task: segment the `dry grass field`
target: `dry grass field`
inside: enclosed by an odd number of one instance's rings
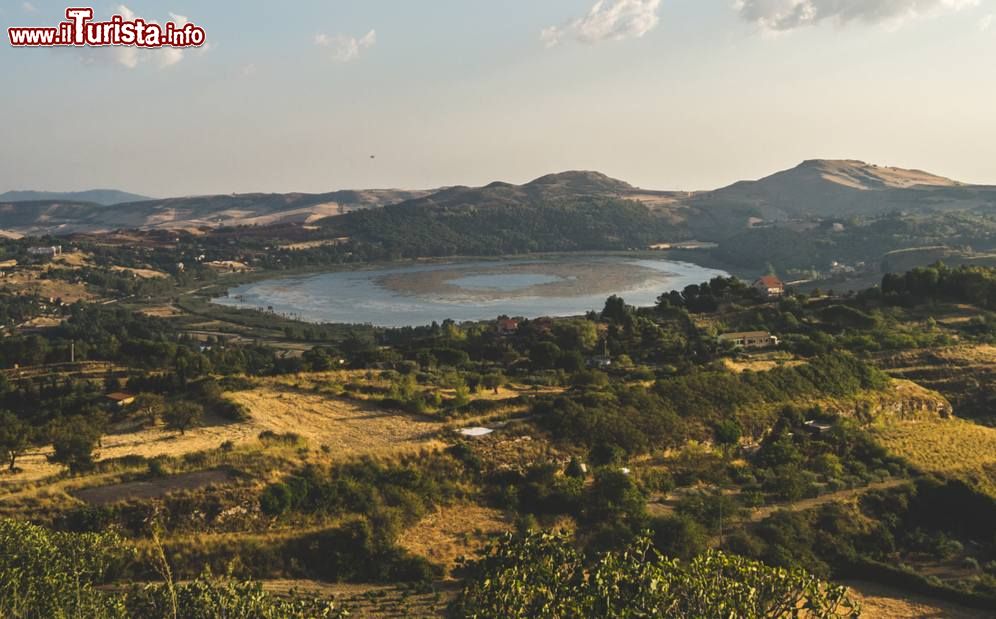
[[[444,565],[449,571],[455,566],[459,557],[472,555],[482,547],[486,540],[511,528],[511,524],[501,511],[472,504],[459,504],[443,507],[422,519],[418,524],[402,533],[398,541],[399,546],[434,563]]]
[[[882,445],[892,453],[904,458],[917,468],[925,472],[943,473],[977,481],[982,489],[996,497],[996,429],[983,426],[959,419],[939,419],[932,421],[915,421],[899,422],[875,429],[874,434]]]
[[[434,437],[442,427],[440,423],[406,414],[386,411],[367,404],[321,394],[315,394],[294,390],[262,386],[254,389],[228,394],[230,399],[244,406],[250,413],[250,434],[254,437],[264,430],[280,433],[295,433],[315,447],[327,448],[333,458],[360,455],[385,455],[441,445]]]
[[[249,390],[227,394],[229,398],[245,407],[251,417],[246,422],[234,423],[215,418],[206,419],[204,424],[181,434],[157,426],[104,435],[97,452],[99,462],[136,455],[149,459],[160,457],[179,457],[189,454],[217,450],[225,443],[235,446],[255,444],[262,432],[297,435],[313,454],[326,461],[362,455],[384,456],[443,446],[435,437],[444,428],[444,424],[405,414],[385,411],[373,406],[323,394],[315,394],[263,385]],[[47,447],[29,453],[18,460],[19,473],[0,475],[0,504],[23,503],[26,497],[40,498],[61,496],[76,489],[114,481],[112,476],[102,475],[56,481],[63,469],[47,461],[52,449]]]
[[[845,583],[850,587],[852,595],[861,603],[863,619],[978,619],[992,618],[992,614],[986,611],[968,608],[942,601],[909,594],[905,592],[874,583],[860,581]]]

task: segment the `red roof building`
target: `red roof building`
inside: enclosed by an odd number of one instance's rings
[[[757,290],[768,298],[777,298],[782,297],[785,293],[785,287],[782,281],[777,276],[768,275],[760,278],[753,284],[753,288]]]

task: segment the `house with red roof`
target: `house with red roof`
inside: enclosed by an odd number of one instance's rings
[[[761,292],[761,294],[770,299],[781,298],[785,293],[785,288],[784,283],[777,277],[772,275],[768,275],[760,278],[753,284],[753,288]]]

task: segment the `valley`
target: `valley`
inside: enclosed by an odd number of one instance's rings
[[[207,577],[213,590],[240,583],[304,603],[316,596],[367,617],[437,616],[478,600],[492,557],[539,547],[605,560],[645,543],[690,571],[707,557],[804,570],[809,578],[849,584],[834,604],[864,603],[866,617],[888,617],[912,610],[981,618],[994,604],[996,449],[990,403],[996,279],[980,243],[941,250],[888,252],[953,233],[988,239],[987,213],[974,201],[986,191],[920,173],[840,162],[808,162],[792,173],[715,192],[737,206],[703,206],[709,195],[646,192],[593,173],[554,174],[523,186],[452,188],[392,205],[385,193],[331,219],[306,195],[214,223],[143,225],[135,229],[4,240],[0,353],[0,451],[11,465],[0,474],[0,521],[63,535],[109,534],[110,586],[163,581],[163,561],[180,584]],[[883,261],[785,285],[796,265],[817,256],[872,257]],[[827,183],[824,207],[841,215],[802,223],[781,193]],[[932,192],[931,207],[881,215],[853,192],[906,201],[905,192]],[[751,284],[766,270],[784,273],[781,294]],[[653,252],[649,245],[691,238],[717,241]],[[713,237],[692,230],[710,213]],[[113,212],[158,212],[126,203]],[[962,189],[969,202],[943,202]],[[971,516],[951,522],[952,508]],[[203,574],[227,574],[228,585]]]

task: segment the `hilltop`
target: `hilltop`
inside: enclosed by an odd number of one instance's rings
[[[994,204],[996,188],[969,185],[923,171],[880,166],[855,160],[808,160],[795,167],[754,181],[741,181],[721,189],[696,195],[690,203],[703,208],[717,208],[734,205],[756,209],[758,217],[767,220],[778,220],[809,216],[828,217],[860,215],[869,216],[897,210],[961,209]]]

